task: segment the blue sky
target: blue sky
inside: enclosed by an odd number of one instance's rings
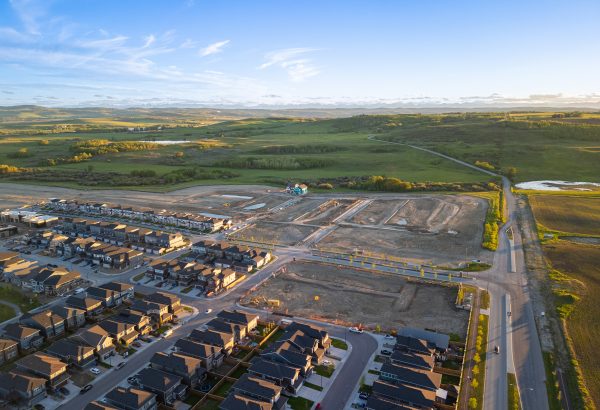
[[[600,1],[391,1],[275,1],[181,0],[158,1],[28,0],[0,0],[0,105],[22,104],[59,105],[220,105],[334,105],[531,104],[600,106]]]

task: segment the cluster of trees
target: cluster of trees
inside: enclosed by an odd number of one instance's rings
[[[333,164],[333,160],[306,158],[239,158],[216,162],[214,166],[233,168],[258,169],[294,170],[303,169],[322,168],[327,167]]]
[[[74,152],[81,153],[85,152],[94,155],[102,155],[110,153],[126,152],[131,151],[140,151],[157,149],[160,145],[151,142],[129,141],[117,141],[113,142],[105,139],[97,139],[95,140],[86,140],[77,142],[71,145],[70,149]]]
[[[492,182],[482,184],[474,183],[456,183],[434,182],[413,182],[405,181],[395,177],[377,176],[365,176],[361,177],[342,177],[331,179],[321,179],[316,181],[316,185],[323,183],[329,183],[338,186],[353,189],[358,189],[371,191],[394,192],[427,191],[442,191],[465,192],[495,191],[499,190],[498,185]]]
[[[482,356],[485,356],[485,352],[487,340],[487,317],[484,315],[479,315],[479,321],[477,329],[477,335],[475,349],[476,347],[476,352],[473,357],[475,364],[472,369],[473,379],[472,377],[471,386],[474,391],[477,391],[484,388],[482,381],[480,365],[482,361]],[[469,408],[474,409],[482,408],[481,407],[483,403],[478,403],[477,396],[481,396],[478,394],[472,394],[469,400]],[[481,368],[485,368],[484,364]]]
[[[50,158],[43,161],[41,165],[50,166],[54,166],[62,164],[77,163],[85,161],[90,159],[94,156],[89,153],[84,152],[79,154],[73,155],[72,157],[62,158]]]
[[[7,154],[8,157],[11,158],[27,158],[31,156],[31,154],[28,149],[28,148],[23,147],[25,148],[20,148],[18,151]]]
[[[397,178],[392,177],[378,176],[370,176],[368,180],[358,184],[358,187],[362,189],[373,191],[399,192],[410,191],[413,186],[411,182],[403,181]]]
[[[486,169],[490,171],[494,171],[495,169],[495,167],[490,163],[486,161],[481,161],[477,160],[474,165],[480,168]]]
[[[331,145],[287,145],[285,146],[271,146],[265,147],[256,151],[257,153],[262,154],[313,154],[330,153],[340,151],[347,149],[346,147],[337,146]]]
[[[0,164],[0,174],[13,174],[17,173],[22,172],[22,169],[14,166],[4,164]]]
[[[486,249],[493,251],[497,249],[498,243],[498,231],[499,225],[505,222],[504,210],[505,200],[502,190],[500,190],[497,196],[489,200],[489,206],[486,215],[486,219],[485,221],[482,246]]]

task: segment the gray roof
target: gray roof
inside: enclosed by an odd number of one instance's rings
[[[200,342],[216,346],[223,347],[229,343],[233,340],[233,335],[225,333],[212,330],[201,330],[195,329],[190,333],[189,338],[200,341]]]
[[[389,359],[393,362],[397,362],[404,365],[408,367],[423,368],[431,370],[434,366],[434,357],[431,355],[420,354],[415,352],[409,352],[398,350],[394,350]]]
[[[274,408],[270,403],[264,402],[244,396],[238,394],[230,393],[226,398],[219,406],[219,410],[270,410]]]
[[[162,392],[168,391],[168,390],[181,383],[182,378],[178,376],[166,372],[151,368],[145,368],[135,375],[141,386]]]
[[[4,327],[4,334],[8,337],[14,340],[20,340],[29,336],[38,334],[39,336],[40,330],[26,326],[16,323],[10,323]]]
[[[249,369],[249,372],[267,376],[278,379],[288,379],[293,380],[298,374],[298,369],[293,367],[288,366],[283,364],[270,361],[265,359],[261,357],[258,357],[251,361],[251,365]]]
[[[67,339],[63,339],[55,342],[46,349],[46,352],[61,358],[68,357],[72,357],[76,359],[88,353],[94,349],[93,347],[79,344],[74,341]]]
[[[13,371],[9,373],[0,373],[0,385],[3,389],[8,391],[13,390],[24,393],[28,393],[37,388],[45,385],[46,379],[35,376],[27,373],[17,371]]]
[[[293,322],[285,328],[286,331],[293,330],[300,330],[306,335],[316,339],[321,340],[327,338],[328,332],[322,328],[312,325],[305,324],[297,322]]]
[[[100,288],[106,289],[108,290],[120,292],[124,292],[128,290],[133,288],[133,285],[121,282],[113,281],[97,286]]]
[[[430,346],[428,341],[424,339],[420,339],[408,336],[398,335],[396,338],[396,346],[402,348],[412,351],[419,352],[425,354],[430,354],[433,352],[434,348]]]
[[[445,334],[430,331],[416,328],[407,327],[403,327],[398,330],[398,335],[411,337],[419,339],[423,339],[435,345],[437,349],[444,350],[448,349],[449,341],[449,336]]]
[[[248,325],[252,321],[258,318],[258,315],[245,313],[240,311],[234,310],[235,311],[221,310],[217,315],[217,317],[222,319],[225,321],[239,324]]]
[[[219,348],[187,338],[182,338],[175,343],[175,347],[181,352],[188,355],[205,359],[219,352],[220,350]]]
[[[66,305],[87,311],[89,309],[98,307],[102,302],[99,300],[93,298],[89,298],[84,296],[73,295],[68,297],[66,301]]]
[[[386,400],[385,398],[379,397],[372,395],[367,400],[367,408],[375,410],[413,410],[415,407],[408,407],[390,400]]]
[[[430,390],[435,391],[438,389],[441,383],[441,374],[435,373],[431,371],[410,368],[389,363],[384,363],[381,368],[382,377],[383,379],[383,373],[388,373],[394,375],[397,380],[405,384],[416,386]]]
[[[282,388],[274,383],[264,379],[244,373],[232,387],[233,390],[243,392],[248,392],[254,397],[259,397],[264,398],[267,400],[275,400],[281,392]]]
[[[105,397],[111,403],[118,403],[128,407],[126,408],[133,408],[137,409],[143,406],[143,404],[155,397],[153,393],[138,389],[134,388],[130,388],[126,389],[122,387],[117,387],[107,393]]]
[[[402,400],[406,403],[410,403],[414,406],[415,405],[429,407],[433,408],[436,397],[436,391],[427,390],[402,384],[394,384],[379,380],[376,380],[373,384],[373,394],[395,400]]]
[[[156,352],[150,360],[150,365],[156,365],[164,368],[170,371],[172,370],[180,374],[186,374],[190,375],[196,372],[201,366],[201,360],[197,358],[178,353],[167,354],[163,352]]]

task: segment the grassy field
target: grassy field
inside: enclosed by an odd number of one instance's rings
[[[590,196],[541,195],[534,194],[529,196],[530,203],[533,209],[537,223],[547,230],[590,235],[600,235],[600,195],[596,197]]]
[[[0,304],[0,323],[13,318],[16,314],[13,308],[9,306],[2,304]]]
[[[516,378],[514,373],[507,373],[508,393],[508,410],[519,410],[521,409],[519,393],[517,386]]]

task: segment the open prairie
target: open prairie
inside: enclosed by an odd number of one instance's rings
[[[537,222],[547,229],[556,231],[577,233],[591,235],[600,235],[600,196],[578,196],[556,195],[542,195],[532,194],[529,198]]]

